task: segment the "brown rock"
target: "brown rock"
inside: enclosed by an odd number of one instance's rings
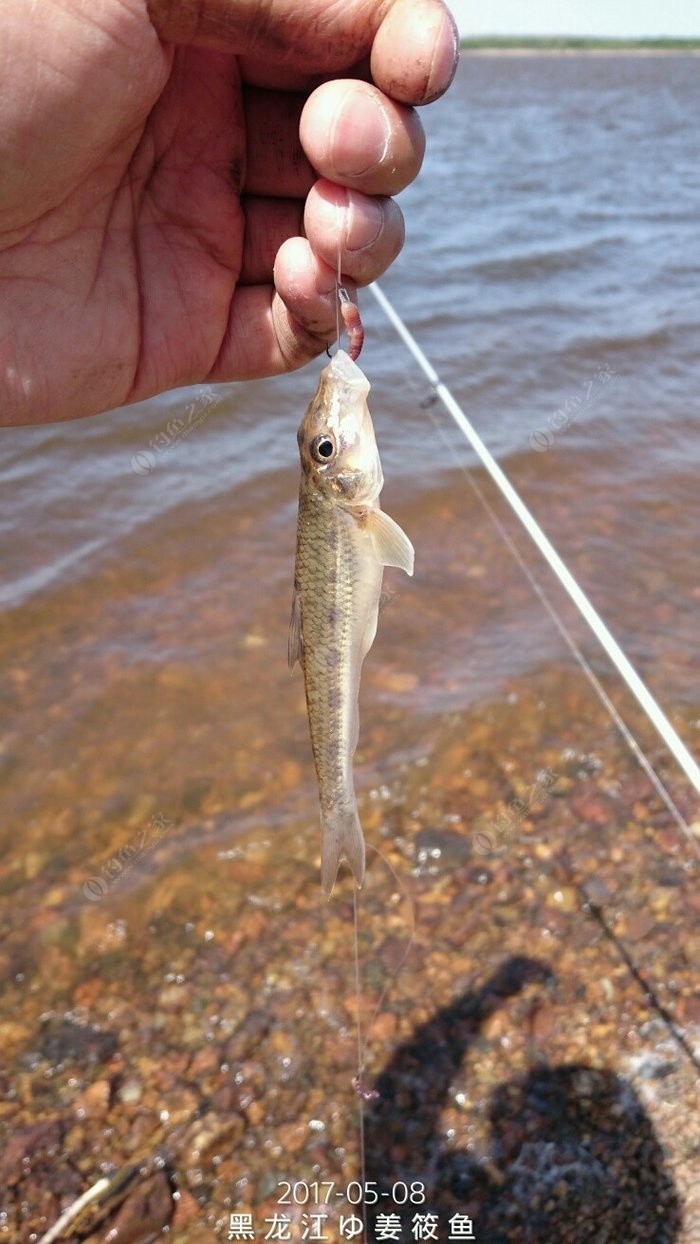
[[[554,1031],[556,1026],[557,1014],[555,1007],[550,1002],[546,1002],[535,1007],[531,1013],[529,1029],[533,1039],[539,1041],[548,1038]]]
[[[547,906],[559,911],[568,912],[573,912],[578,910],[580,905],[580,900],[577,890],[571,886],[564,886],[551,892],[547,897]]]
[[[482,1035],[488,1040],[498,1040],[507,1032],[512,1028],[512,1017],[504,1010],[495,1010],[484,1022],[481,1029]]]
[[[383,1044],[389,1043],[395,1036],[397,1028],[397,1018],[393,1013],[386,1011],[377,1015],[372,1022],[370,1036],[372,1040],[375,1040]]]
[[[227,1082],[218,1087],[212,1097],[212,1106],[216,1112],[223,1113],[235,1112],[240,1109],[241,1101],[240,1093],[237,1085],[232,1082]]]
[[[203,1076],[217,1072],[221,1061],[221,1056],[214,1044],[209,1044],[201,1047],[195,1053],[193,1057],[190,1069],[191,1075],[197,1079]]]
[[[109,1238],[116,1244],[141,1244],[158,1234],[163,1228],[169,1224],[174,1212],[174,1204],[168,1178],[164,1171],[159,1171],[137,1186],[124,1202],[116,1216],[110,1224]]]
[[[173,1230],[184,1227],[198,1217],[200,1212],[200,1208],[196,1200],[187,1189],[182,1189],[174,1194],[175,1204],[175,1208],[172,1223]]]
[[[304,1123],[296,1122],[279,1125],[276,1133],[285,1153],[297,1153],[302,1149],[308,1138],[308,1126]]]
[[[579,819],[601,825],[606,825],[614,823],[616,816],[616,812],[609,799],[595,791],[571,796],[571,808]]]
[[[676,1013],[678,1020],[685,1024],[696,1024],[700,1023],[700,994],[695,993],[679,999],[676,1005]]]
[[[620,934],[633,942],[640,941],[650,935],[654,930],[656,926],[656,922],[654,918],[650,913],[643,911],[631,913],[620,929]]]
[[[0,1021],[0,1047],[3,1052],[3,1061],[7,1060],[10,1050],[24,1046],[32,1034],[32,1028],[27,1025],[11,1020]]]
[[[94,1081],[75,1099],[74,1108],[79,1118],[85,1117],[92,1118],[103,1117],[108,1111],[110,1102],[111,1088],[109,1081],[105,1079]]]
[[[48,1119],[30,1125],[20,1129],[12,1136],[4,1153],[0,1159],[0,1188],[12,1188],[25,1176],[33,1155],[39,1150],[60,1153],[61,1139],[64,1128],[58,1119]]]
[[[216,1155],[227,1157],[235,1150],[243,1134],[244,1126],[242,1118],[237,1114],[225,1116],[209,1113],[202,1119],[196,1120],[188,1131],[184,1144],[184,1148],[188,1164],[192,1165]]]
[[[262,1102],[258,1101],[252,1101],[249,1106],[245,1109],[244,1114],[250,1125],[255,1127],[260,1125],[264,1121],[265,1115],[265,1108]]]
[[[88,1008],[94,1005],[95,1002],[102,992],[104,987],[104,980],[94,977],[80,983],[74,991],[73,997],[76,1004]]]

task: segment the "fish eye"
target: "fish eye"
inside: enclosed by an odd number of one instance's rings
[[[311,455],[317,462],[322,463],[327,462],[332,458],[335,453],[335,443],[332,437],[327,434],[321,434],[312,441],[310,448]]]

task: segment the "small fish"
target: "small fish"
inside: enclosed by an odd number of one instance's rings
[[[340,349],[321,373],[318,387],[298,431],[301,471],[294,591],[289,638],[290,669],[298,659],[303,669],[312,747],[318,780],[322,831],[322,889],[330,897],[341,858],[347,858],[358,888],[364,881],[365,847],[354,790],[352,765],[359,732],[358,696],[362,663],[376,635],[383,566],[397,566],[412,576],[415,552],[405,533],[379,506],[383,477],[371,416],[366,401],[370,386],[362,370]]]

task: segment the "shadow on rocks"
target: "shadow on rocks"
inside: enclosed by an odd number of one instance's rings
[[[490,1126],[489,1161],[478,1161],[465,1152],[447,1148],[440,1133],[440,1113],[448,1101],[449,1088],[489,1016],[530,982],[552,983],[552,973],[545,965],[523,957],[510,958],[481,989],[463,995],[439,1011],[397,1053],[373,1086],[380,1095],[366,1112],[366,1182],[375,1181],[380,1200],[367,1209],[372,1239],[382,1223],[378,1216],[397,1212],[408,1232],[415,1212],[438,1215],[437,1238],[448,1239],[450,1218],[455,1214],[471,1219],[476,1244],[642,1244],[672,1244],[679,1236],[682,1221],[679,1200],[649,1118],[631,1086],[616,1073],[579,1064],[549,1065],[541,1063],[495,1089],[487,1112]],[[391,1190],[414,1181],[426,1186],[425,1204],[395,1205]]]

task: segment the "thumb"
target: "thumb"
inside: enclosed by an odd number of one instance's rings
[[[349,70],[360,61],[369,57],[373,82],[393,98],[405,104],[426,104],[446,91],[457,67],[458,41],[454,20],[442,0],[346,0],[341,6],[328,0],[265,0],[149,0],[145,0],[150,20],[162,41],[208,47],[284,66],[285,70],[307,74],[311,63],[317,76]]]

